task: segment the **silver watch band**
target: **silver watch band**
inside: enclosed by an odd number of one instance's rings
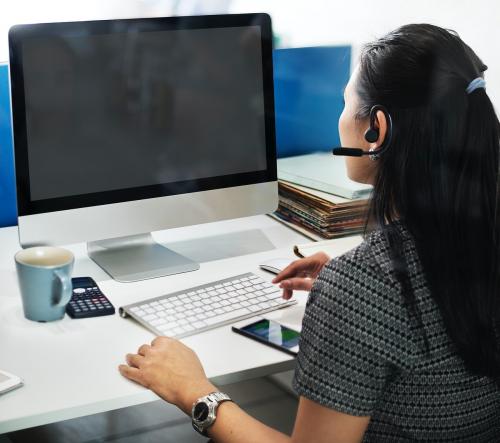
[[[231,401],[231,398],[226,394],[222,392],[215,392],[210,394],[205,398],[210,397],[210,400],[214,400],[220,403],[224,401]]]
[[[194,429],[202,435],[208,436],[207,429],[212,426],[216,419],[216,412],[219,405],[223,402],[228,401],[232,401],[228,395],[222,392],[214,392],[200,398],[193,404],[192,411],[192,424]],[[198,420],[195,416],[195,412],[200,404],[202,408],[206,408],[207,416],[204,420]]]

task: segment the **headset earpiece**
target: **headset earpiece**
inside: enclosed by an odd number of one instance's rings
[[[379,137],[379,133],[378,129],[370,127],[367,131],[366,131],[364,136],[366,141],[370,143],[373,143],[377,141]]]
[[[373,144],[379,140],[379,130],[376,126],[376,115],[378,111],[382,111],[386,117],[387,123],[387,130],[385,138],[379,147],[373,147],[366,151],[360,148],[337,147],[332,150],[333,155],[358,156],[369,155],[372,160],[379,158],[382,153],[386,151],[391,144],[392,140],[392,129],[393,129],[391,116],[386,108],[381,105],[374,105],[370,111],[370,125],[364,135],[366,141]]]
[[[376,115],[377,111],[381,109],[381,106],[377,105],[376,105],[371,108],[370,113],[369,119],[370,119],[369,129],[365,132],[365,140],[370,143],[373,143],[377,141],[379,137],[379,131],[377,127],[376,129],[375,123]]]

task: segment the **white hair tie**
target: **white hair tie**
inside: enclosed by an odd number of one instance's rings
[[[466,89],[467,94],[469,94],[471,93],[475,90],[479,88],[484,88],[485,90],[486,84],[485,80],[481,77],[477,77],[479,78],[476,78],[470,82]]]

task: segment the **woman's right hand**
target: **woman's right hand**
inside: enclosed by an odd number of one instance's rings
[[[279,283],[279,287],[283,289],[283,298],[289,300],[292,296],[294,290],[301,290],[310,291],[314,282],[324,265],[330,261],[330,257],[325,252],[319,252],[310,256],[294,261],[276,276],[272,281],[272,283]]]

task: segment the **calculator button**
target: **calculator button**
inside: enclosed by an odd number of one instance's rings
[[[83,288],[76,288],[72,291],[76,294],[81,294],[85,293],[85,289]]]

